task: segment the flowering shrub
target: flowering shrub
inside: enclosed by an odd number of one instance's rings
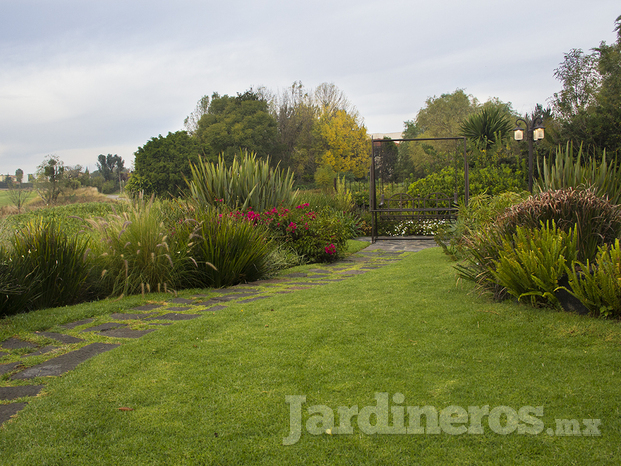
[[[337,260],[345,249],[346,240],[352,237],[351,226],[338,215],[330,209],[324,209],[318,212],[311,209],[309,203],[303,203],[291,209],[283,208],[273,208],[262,213],[251,211],[244,212],[236,211],[227,214],[239,220],[245,220],[254,224],[265,226],[272,237],[292,249],[308,262],[329,262]]]

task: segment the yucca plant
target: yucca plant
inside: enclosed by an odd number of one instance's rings
[[[564,151],[560,146],[557,150],[554,162],[544,157],[543,162],[538,165],[539,178],[535,183],[535,192],[541,192],[569,188],[591,188],[597,196],[606,197],[611,203],[616,205],[621,203],[621,166],[614,161],[607,162],[605,150],[603,153],[602,160],[599,164],[592,158],[587,162],[583,164],[583,150],[581,145],[576,156],[574,156],[573,144],[568,142]]]
[[[88,259],[87,240],[73,235],[69,236],[57,223],[44,221],[37,219],[28,223],[14,234],[10,242],[10,249],[3,254],[5,257],[3,269],[10,274],[10,280],[4,284],[8,289],[4,296],[0,314],[8,314],[46,307],[53,307],[77,303],[87,298],[89,291],[89,273],[91,265]]]
[[[155,206],[153,196],[149,201],[137,200],[126,212],[87,220],[91,236],[93,237],[93,252],[99,268],[101,292],[112,295],[123,295],[139,293],[172,290],[187,283],[193,267],[197,268],[190,254],[191,241],[188,235],[173,233],[164,223],[160,209]]]
[[[464,120],[460,129],[460,135],[464,136],[475,143],[479,149],[486,150],[496,143],[506,139],[513,129],[511,122],[505,112],[499,107],[493,107],[491,108],[484,108],[479,112],[471,115]]]
[[[198,204],[216,206],[223,204],[232,209],[263,211],[280,205],[289,206],[294,202],[297,194],[293,189],[294,175],[288,169],[285,171],[277,167],[273,169],[269,167],[269,157],[264,160],[257,159],[256,154],[243,151],[228,167],[221,155],[217,164],[205,162],[200,158],[198,164],[191,164],[192,179],[187,181],[191,196]]]
[[[503,240],[503,247],[498,260],[493,260],[490,269],[490,273],[494,280],[510,294],[519,299],[528,298],[533,306],[544,305],[557,305],[558,301],[555,292],[559,286],[559,281],[566,272],[566,266],[576,260],[577,252],[577,233],[575,229],[571,229],[567,232],[559,230],[553,220],[537,229],[522,228],[518,226],[514,235]]]

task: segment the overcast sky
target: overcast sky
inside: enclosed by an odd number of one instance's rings
[[[183,129],[183,120],[193,110],[200,96],[216,93],[232,95],[260,85],[277,92],[299,80],[310,90],[323,82],[335,83],[358,109],[369,132],[401,132],[404,121],[413,119],[428,97],[462,89],[483,101],[494,96],[511,103],[520,114],[531,110],[536,103],[543,103],[561,88],[552,73],[572,47],[588,50],[599,45],[600,41],[615,42],[614,21],[621,13],[620,0],[550,0],[528,1],[482,0],[314,0],[175,0],[0,0],[0,174],[13,174],[18,167],[31,174],[47,154],[55,154],[68,165],[80,164],[94,170],[98,154],[119,154],[130,167],[134,152],[152,137]]]

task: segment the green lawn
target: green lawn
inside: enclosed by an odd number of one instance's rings
[[[457,283],[453,268],[438,247],[410,254],[399,262],[343,281],[245,304],[233,304],[214,314],[168,326],[90,360],[62,377],[35,380],[47,384],[43,393],[0,430],[0,465],[174,464],[271,465],[295,464],[340,465],[487,464],[618,464],[621,447],[620,423],[621,373],[619,323],[546,310],[538,310],[510,302],[496,303],[476,295],[469,284]],[[375,393],[387,393],[392,411],[388,424],[399,423],[399,412],[405,412],[404,426],[415,426],[405,407],[430,406],[440,412],[441,433],[372,435],[351,416],[352,434],[325,433],[329,409],[334,412],[336,426],[345,423],[337,408],[357,406],[359,410],[376,405]],[[141,301],[139,296],[118,301],[89,304],[19,316],[0,322],[0,339],[79,318],[130,309]],[[584,430],[583,419],[600,419],[600,436],[555,436],[556,419],[576,419]],[[282,445],[292,429],[287,396],[305,396],[299,442]],[[475,419],[487,406],[490,412],[511,414],[525,407],[543,407],[543,414],[519,414],[519,420],[485,416]],[[445,417],[450,405],[472,411],[461,421]],[[448,434],[462,426],[475,431],[479,422],[482,433]],[[540,433],[519,434],[515,427],[519,424]],[[312,409],[323,409],[323,418]],[[308,433],[316,427],[320,435]]]

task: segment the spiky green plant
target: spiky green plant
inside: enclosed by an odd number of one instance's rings
[[[37,219],[29,222],[22,228],[15,232],[10,242],[10,249],[2,254],[5,258],[4,270],[9,272],[10,280],[6,285],[11,293],[4,294],[0,303],[0,314],[8,314],[46,307],[53,307],[72,304],[82,301],[88,296],[89,290],[88,281],[90,266],[88,259],[87,240],[73,235],[69,236],[56,222]]]
[[[217,164],[200,160],[198,164],[191,164],[192,180],[187,180],[192,198],[200,204],[216,206],[222,203],[232,209],[263,211],[280,205],[289,206],[294,202],[298,192],[293,190],[294,174],[289,170],[284,170],[277,168],[269,168],[269,157],[264,160],[258,159],[256,154],[243,151],[228,167],[221,155]]]
[[[548,221],[544,226],[543,222],[540,228],[536,229],[523,228],[518,226],[514,235],[503,240],[503,247],[498,260],[493,260],[490,269],[490,273],[494,280],[510,294],[519,299],[528,298],[533,306],[559,304],[555,292],[559,285],[559,280],[566,272],[566,265],[576,260],[577,252],[577,230],[570,228],[567,233],[558,229],[553,221]]]
[[[266,239],[265,229],[260,225],[256,225],[245,218],[238,218],[227,213],[218,213],[213,209],[208,208],[197,214],[197,226],[190,235],[193,256],[196,261],[198,268],[194,276],[198,286],[219,288],[257,280],[266,276],[273,271],[273,265],[269,259],[275,245]]]
[[[602,197],[607,197],[612,204],[621,204],[621,165],[613,161],[607,161],[605,151],[603,152],[602,161],[598,162],[592,158],[587,161],[583,160],[584,153],[581,145],[576,156],[574,156],[573,144],[568,142],[564,151],[560,146],[557,150],[554,162],[544,156],[542,163],[538,163],[539,178],[535,183],[535,191],[540,192],[569,188],[592,188],[595,194]]]
[[[483,108],[480,112],[470,115],[462,122],[460,134],[473,141],[480,149],[485,150],[489,149],[492,145],[505,139],[512,129],[512,124],[508,117],[499,106],[490,108]]]
[[[580,300],[593,315],[621,317],[621,247],[618,238],[613,244],[602,247],[593,261],[586,260],[586,264],[577,261],[567,268],[569,281],[568,291]]]

